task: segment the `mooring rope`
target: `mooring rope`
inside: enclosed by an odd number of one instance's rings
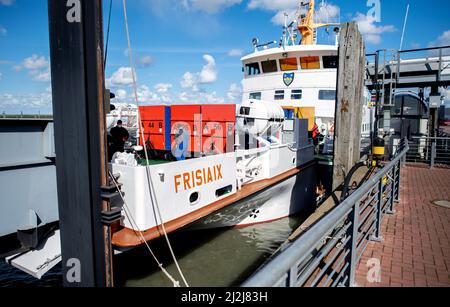
[[[124,211],[129,220],[134,232],[138,234],[140,238],[145,245],[159,267],[169,280],[171,280],[175,288],[176,287],[180,287],[180,283],[172,276],[170,274],[164,267],[163,265],[158,259],[150,247],[148,243],[145,239],[136,222],[119,188],[119,186],[115,178],[111,172],[109,172],[109,175],[119,193],[122,200],[124,204]]]
[[[139,107],[139,102],[137,90],[137,84],[136,80],[134,63],[133,58],[133,54],[131,46],[131,42],[128,23],[126,4],[126,0],[122,0],[124,13],[125,25],[127,37],[128,48],[128,52],[130,64],[130,68],[132,73],[133,86],[135,99],[137,107],[138,121],[139,129],[141,133],[142,140],[144,140],[144,131],[141,119]],[[165,228],[164,223],[162,216],[156,197],[157,196],[153,197],[153,193],[154,191],[152,182],[151,177],[149,173],[149,167],[147,164],[146,167],[147,178],[152,199],[152,201],[154,197],[154,203],[157,210],[158,216],[161,223],[161,227],[169,249],[172,257],[179,273],[186,287],[190,287],[180,267],[176,257],[169,239],[168,234]],[[143,144],[144,151],[146,160],[149,160],[146,144]]]

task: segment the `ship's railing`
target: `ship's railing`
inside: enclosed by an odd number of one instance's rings
[[[355,286],[355,274],[356,268],[369,242],[382,240],[381,223],[385,215],[395,213],[395,203],[399,201],[401,163],[409,148],[407,142],[399,142],[404,144],[404,148],[399,148],[395,157],[364,184],[328,214],[320,220],[250,277],[242,286],[247,287],[264,287],[337,286]]]
[[[410,150],[405,157],[405,162],[413,164],[422,164],[427,165],[430,167],[439,167],[450,168],[450,137],[413,137],[408,141]]]

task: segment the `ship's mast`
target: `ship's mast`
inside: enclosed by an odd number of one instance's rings
[[[326,27],[336,25],[340,25],[335,23],[315,23],[314,20],[315,0],[310,0],[309,5],[308,11],[306,16],[299,16],[300,21],[298,27],[299,32],[301,33],[302,37],[300,44],[303,45],[316,45],[315,34],[317,28]],[[304,6],[308,5],[302,2],[300,6]]]

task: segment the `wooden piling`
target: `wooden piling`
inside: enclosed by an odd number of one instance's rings
[[[345,175],[360,158],[360,147],[362,118],[363,96],[365,60],[365,46],[361,35],[355,22],[347,23],[342,26],[339,48],[339,64],[337,82],[337,93],[335,119],[333,182],[333,191],[344,182]]]
[[[55,132],[56,166],[59,216],[60,220],[63,278],[65,286],[113,286],[112,265],[112,252],[110,238],[110,228],[102,224],[102,211],[109,211],[109,203],[102,200],[101,187],[107,184],[106,133],[105,129],[104,98],[103,33],[102,0],[86,0],[72,1],[48,0],[53,109]]]

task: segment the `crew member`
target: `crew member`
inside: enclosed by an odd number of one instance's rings
[[[112,128],[110,132],[111,138],[111,155],[112,155],[116,152],[124,152],[124,146],[129,137],[129,134],[127,130],[121,125],[123,124],[121,120],[118,120],[116,126]]]

